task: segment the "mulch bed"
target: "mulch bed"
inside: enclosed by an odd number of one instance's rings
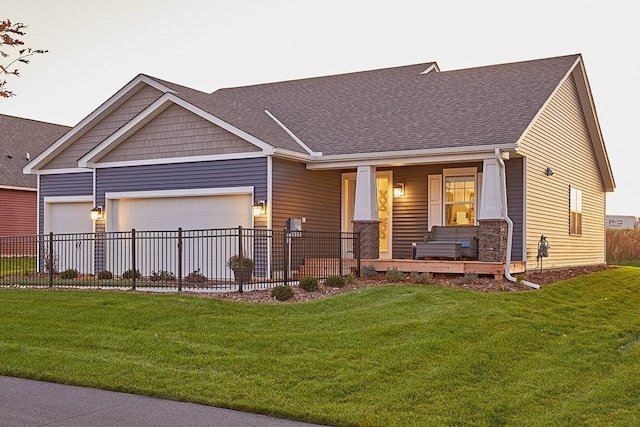
[[[367,288],[384,284],[390,284],[384,273],[379,273],[375,276],[357,278],[353,283],[346,285],[342,288],[336,288],[320,285],[320,290],[315,292],[307,292],[297,286],[292,286],[295,295],[289,300],[281,302],[271,297],[271,289],[238,293],[193,293],[198,296],[252,303],[296,303],[309,301],[363,288]],[[529,291],[533,289],[522,284],[512,282],[504,278],[496,280],[492,277],[480,276],[471,281],[463,279],[463,276],[456,274],[435,274],[430,284],[424,286],[440,286],[464,289],[481,292],[514,292]],[[563,269],[536,271],[527,273],[524,280],[537,284],[542,287],[563,280],[582,275],[605,270],[612,267],[605,265],[597,265],[595,266],[575,267]],[[408,274],[403,281],[396,284],[415,283]]]

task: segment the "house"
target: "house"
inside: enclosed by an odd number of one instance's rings
[[[0,114],[0,236],[32,235],[37,233],[37,176],[23,174],[23,168],[29,161],[70,129],[66,126],[43,122]]]
[[[39,232],[64,232],[219,228],[240,226],[261,229],[283,229],[288,218],[304,218],[304,230],[359,230],[362,236],[362,257],[372,259],[412,259],[412,242],[421,241],[433,225],[477,225],[480,237],[479,261],[505,262],[507,254],[530,270],[537,267],[541,235],[549,244],[546,268],[605,263],[605,193],[613,191],[615,186],[582,58],[580,54],[443,72],[435,62],[384,69],[203,92],[140,74],[24,167],[24,172],[39,175]],[[257,200],[263,202],[264,213],[253,217],[251,208]],[[93,223],[89,215],[92,207],[104,214]]]

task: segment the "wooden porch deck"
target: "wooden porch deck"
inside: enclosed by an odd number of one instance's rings
[[[505,274],[505,264],[500,263],[473,261],[425,260],[393,259],[361,259],[361,265],[374,265],[377,271],[385,271],[390,268],[396,267],[400,270],[406,272],[414,271],[420,273],[446,273],[459,274],[472,273],[482,275],[493,275],[497,280]],[[511,262],[510,269],[510,274],[516,274],[525,272],[525,261]]]
[[[372,265],[380,272],[384,272],[388,269],[395,267],[404,272],[433,273],[444,273],[459,274],[472,273],[480,275],[493,275],[497,280],[505,274],[505,265],[501,263],[495,263],[474,261],[422,260],[398,259],[361,259],[361,266]],[[327,263],[327,260],[317,259],[306,259],[304,265],[300,266],[299,276],[319,274],[326,276],[339,273],[337,266]],[[353,259],[343,259],[342,270],[344,274],[354,270],[357,262]],[[510,272],[516,274],[525,272],[525,261],[511,263]]]

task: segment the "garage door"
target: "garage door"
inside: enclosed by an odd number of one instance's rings
[[[180,226],[185,230],[228,228],[241,226],[250,227],[252,223],[251,210],[252,200],[249,194],[235,195],[198,196],[153,198],[116,199],[110,201],[107,211],[107,224],[109,231],[150,230],[177,230]]]
[[[83,274],[92,274],[94,269],[93,246],[93,223],[90,217],[90,211],[93,206],[93,202],[61,202],[49,203],[45,202],[45,233],[53,232],[55,236],[53,247],[53,259],[50,260],[48,256],[44,259],[45,265],[53,265],[54,269],[59,272],[69,269],[75,269]]]
[[[184,230],[201,230],[235,228],[242,226],[249,229],[252,225],[252,196],[248,194],[189,196],[150,198],[126,198],[109,200],[107,207],[107,230],[112,231],[128,231],[135,229],[138,236],[143,237],[145,231],[175,231],[180,227]],[[198,270],[206,277],[213,279],[229,277],[226,261],[228,257],[236,253],[238,245],[237,238],[219,237],[210,237],[185,238],[183,242],[183,275]],[[142,239],[137,246],[136,259],[136,267],[143,276],[151,276],[153,272],[168,271],[177,275],[177,262],[175,255],[176,242],[171,240]],[[121,274],[121,270],[127,270],[126,265],[112,258],[111,262],[114,273]],[[126,247],[119,250],[118,258],[127,260],[130,256],[130,251]],[[245,248],[246,256],[252,256],[252,248]]]

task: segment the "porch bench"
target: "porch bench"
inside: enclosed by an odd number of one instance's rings
[[[434,258],[451,258],[455,260],[459,258],[477,259],[478,253],[478,226],[433,226],[431,232],[426,236],[424,241],[416,243],[415,259]]]

